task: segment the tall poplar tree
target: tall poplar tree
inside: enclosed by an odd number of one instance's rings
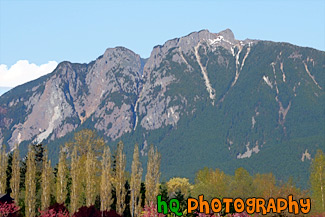
[[[149,151],[148,152],[147,173],[145,179],[145,184],[146,190],[145,195],[146,201],[146,205],[150,205],[151,203],[156,204],[156,198],[159,192],[159,188],[160,170],[160,163],[161,157],[157,150],[157,148],[155,152],[153,144],[152,146],[151,144]]]
[[[113,203],[112,194],[112,178],[111,159],[111,155],[110,148],[107,146],[104,150],[102,158],[102,171],[101,175],[100,192],[101,207],[100,208],[101,211],[109,211],[111,207],[112,201]]]
[[[6,183],[7,177],[6,173],[8,161],[6,154],[5,146],[3,144],[2,147],[0,150],[0,194],[4,194],[6,190]]]
[[[75,209],[79,208],[79,205],[89,205],[94,203],[95,198],[98,193],[99,187],[99,180],[95,178],[100,175],[100,168],[98,168],[99,164],[99,159],[103,152],[103,148],[105,143],[103,139],[97,135],[95,131],[85,129],[75,133],[72,141],[65,144],[65,149],[70,153],[75,152],[76,159],[74,169],[73,169],[71,164],[71,178],[76,181],[72,182],[71,190],[71,194],[73,205],[70,201],[71,207],[70,205],[71,211]],[[90,161],[94,163],[88,164],[87,161]],[[97,176],[90,175],[92,176],[87,175],[90,173]],[[88,154],[89,150],[92,152]],[[78,170],[74,172],[75,168]],[[71,158],[71,163],[73,161]],[[76,148],[76,151],[73,150]],[[86,204],[83,203],[86,201]]]
[[[85,163],[86,171],[86,187],[85,191],[86,199],[86,204],[88,207],[95,204],[96,194],[96,160],[93,152],[90,147],[89,149],[86,156],[86,165]]]
[[[27,163],[26,161],[27,168],[25,182],[25,213],[26,217],[32,217],[36,216],[36,211],[35,213],[36,205],[36,169],[35,156],[35,152],[31,145],[30,144],[27,159]]]
[[[324,153],[320,150],[318,150],[315,157],[312,162],[311,169],[311,174],[310,179],[312,190],[313,208],[318,211],[320,212],[324,212],[325,210],[325,157]]]
[[[13,153],[12,160],[12,175],[10,180],[11,196],[15,201],[17,204],[19,201],[19,196],[20,178],[20,167],[19,152],[19,148],[17,144]]]
[[[126,192],[125,185],[126,178],[125,176],[125,172],[126,158],[124,153],[123,152],[123,146],[124,146],[122,142],[119,142],[117,146],[116,158],[115,177],[114,176],[116,195],[116,210],[119,215],[122,215],[124,211],[126,206],[125,201]]]
[[[131,215],[132,217],[136,217],[140,216],[141,210],[141,194],[140,196],[141,181],[143,169],[142,170],[141,164],[139,160],[139,149],[138,144],[135,144],[133,158],[131,169],[131,177],[130,186],[131,196],[130,207]]]
[[[71,188],[70,205],[70,209],[71,213],[75,213],[79,207],[79,200],[81,184],[80,179],[79,160],[79,158],[77,154],[77,146],[74,146],[74,148],[71,157]]]
[[[74,147],[77,146],[77,152],[80,157],[84,157],[84,161],[90,147],[96,157],[100,156],[103,152],[103,149],[105,144],[104,139],[98,136],[95,131],[84,129],[74,134],[74,137],[72,141],[65,144],[65,148],[70,152],[68,153],[72,153]]]
[[[60,154],[58,166],[58,170],[56,182],[56,197],[57,203],[62,204],[65,202],[67,195],[67,171],[66,154],[62,147],[60,149]]]
[[[51,166],[51,162],[52,161],[48,160],[48,153],[47,149],[45,149],[43,157],[43,165],[41,179],[41,188],[42,192],[41,197],[41,209],[44,210],[48,208],[50,204],[50,200],[51,188],[53,172]]]

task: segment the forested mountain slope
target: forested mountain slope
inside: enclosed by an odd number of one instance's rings
[[[162,177],[183,176],[193,178],[196,171],[204,167],[218,167],[231,174],[240,165],[253,173],[262,172],[273,172],[278,179],[285,179],[292,175],[301,186],[306,186],[311,158],[319,148],[325,151],[325,101],[324,97],[325,79],[325,52],[284,43],[255,40],[236,40],[230,29],[218,33],[211,33],[207,30],[192,33],[186,36],[169,40],[165,44],[154,47],[150,57],[145,60],[127,48],[119,47],[107,49],[104,54],[88,64],[82,64],[63,62],[51,73],[38,79],[14,88],[0,97],[0,143],[5,144],[12,150],[15,144],[20,144],[20,148],[25,154],[29,143],[39,143],[48,144],[52,159],[57,160],[59,146],[71,138],[72,133],[84,128],[96,129],[104,138],[110,146],[115,147],[118,141],[122,140],[126,145],[127,154],[131,156],[134,144],[139,142],[142,155],[146,154],[149,144],[154,143],[162,154]]]

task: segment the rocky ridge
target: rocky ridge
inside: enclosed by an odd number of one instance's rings
[[[183,37],[173,39],[154,47],[149,59],[144,59],[127,48],[119,47],[107,49],[104,54],[88,64],[61,62],[52,73],[15,88],[0,97],[0,144],[7,144],[12,151],[16,144],[39,143],[53,144],[59,139],[63,141],[73,132],[85,128],[94,128],[104,137],[110,146],[121,140],[132,143],[138,142],[144,156],[148,144],[155,143],[167,157],[165,165],[174,164],[168,170],[171,174],[184,170],[184,166],[198,169],[199,165],[187,157],[195,153],[204,158],[211,159],[218,157],[225,162],[256,158],[268,159],[276,153],[280,146],[283,151],[296,147],[294,155],[290,152],[284,156],[306,163],[311,157],[306,158],[306,149],[310,157],[317,147],[324,147],[324,127],[321,123],[325,121],[323,109],[325,104],[324,96],[325,77],[324,52],[283,43],[279,43],[257,40],[236,40],[230,29],[217,33],[212,33],[207,30],[192,33]],[[170,152],[170,147],[186,156],[181,158]],[[55,154],[58,150],[58,146],[54,144],[51,148]]]

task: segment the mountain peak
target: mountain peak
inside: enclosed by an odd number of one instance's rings
[[[154,50],[156,49],[164,51],[164,50],[167,51],[171,48],[175,47],[179,47],[182,51],[186,53],[191,50],[198,44],[202,42],[206,42],[210,45],[215,46],[213,47],[220,46],[221,46],[229,50],[233,46],[234,46],[239,43],[239,41],[235,39],[233,32],[229,29],[226,29],[218,33],[212,33],[207,29],[201,29],[203,30],[193,32],[187,35],[182,37],[169,40],[162,45],[159,45],[154,48]]]
[[[229,29],[224,30],[218,33],[212,33],[206,29],[201,30],[193,32],[185,36],[179,38],[175,38],[167,41],[162,45],[158,45],[154,47],[146,65],[144,72],[149,71],[160,64],[161,56],[165,56],[169,51],[169,50],[173,48],[177,48],[181,52],[186,54],[190,52],[194,52],[194,48],[199,44],[206,44],[213,48],[220,46],[231,52],[234,46],[240,45],[240,41],[237,41],[234,36],[233,32]]]
[[[115,55],[118,54],[123,54],[138,55],[131,50],[125,47],[121,46],[116,46],[118,47],[111,48],[107,48],[104,53],[103,56],[104,57],[108,57],[115,54]]]
[[[224,30],[218,33],[218,35],[221,35],[222,36],[229,41],[235,43],[235,39],[236,40],[234,35],[232,31],[233,30],[227,29],[225,30]]]
[[[106,70],[113,67],[122,67],[126,66],[130,64],[136,67],[137,67],[140,61],[140,56],[131,50],[122,46],[118,46],[114,48],[107,48],[104,53],[104,54],[97,58],[96,62],[95,63],[96,66],[100,67],[101,70],[105,69]]]
[[[204,29],[197,32],[193,32],[188,35],[181,38],[181,39],[188,40],[193,40],[194,46],[199,43],[203,41],[207,41],[210,45],[219,46],[221,46],[220,45],[224,47],[224,43],[215,43],[218,42],[225,42],[228,44],[230,44],[232,46],[238,43],[238,42],[235,38],[233,32],[229,29],[224,30],[218,33],[211,33],[209,30],[205,29]],[[229,49],[229,45],[225,46]]]

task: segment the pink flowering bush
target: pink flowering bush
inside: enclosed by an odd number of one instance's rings
[[[245,212],[241,212],[243,213],[235,213],[230,216],[234,217],[250,217],[250,215],[249,215]]]
[[[195,214],[199,217],[220,217],[220,214],[211,212],[208,214],[207,214],[203,212],[197,212],[196,210]]]
[[[69,217],[69,216],[68,212],[62,212],[60,211],[58,212],[53,209],[49,210],[43,211],[40,211],[41,214],[40,217]]]
[[[14,203],[10,203],[4,202],[6,203],[0,203],[0,216],[3,217],[14,217],[18,215],[18,212],[20,208]]]
[[[162,213],[158,213],[156,205],[151,202],[150,206],[145,205],[143,212],[141,213],[141,217],[162,217],[166,216]]]
[[[40,209],[39,212],[41,213],[40,217],[69,217],[69,213],[66,207],[62,204],[59,204],[57,203],[51,206],[47,209],[42,211]]]
[[[223,216],[218,213],[214,213],[212,212],[208,214],[196,212],[197,216],[200,217],[219,217]],[[252,217],[245,212],[241,212],[243,213],[237,213],[229,214],[231,213],[224,215],[227,217]]]

